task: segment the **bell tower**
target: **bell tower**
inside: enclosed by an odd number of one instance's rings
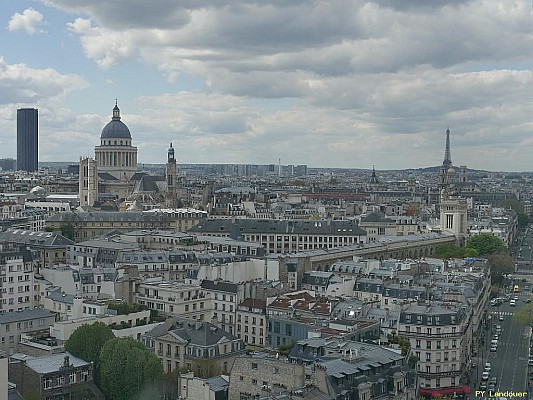
[[[166,182],[167,186],[166,195],[166,206],[170,208],[176,208],[177,202],[176,184],[177,172],[177,168],[174,149],[171,142],[167,152],[166,175]]]

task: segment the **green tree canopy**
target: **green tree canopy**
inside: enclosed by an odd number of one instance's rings
[[[107,341],[115,337],[111,329],[105,324],[101,322],[97,322],[92,324],[84,324],[75,330],[65,344],[65,350],[78,357],[88,362],[98,363],[102,347]]]
[[[531,303],[526,305],[517,311],[513,316],[513,321],[519,324],[525,325],[529,325],[533,324],[533,303]]]
[[[492,284],[499,284],[503,280],[503,276],[507,274],[513,273],[515,269],[515,262],[513,258],[509,254],[503,253],[498,253],[487,256],[491,268]]]
[[[75,240],[75,233],[74,226],[70,223],[65,223],[60,225],[61,234],[65,237],[71,240]]]
[[[506,247],[503,241],[497,237],[491,234],[487,233],[483,233],[472,237],[468,240],[466,247],[474,249],[478,251],[480,256],[487,255],[506,251]]]
[[[31,389],[26,391],[23,393],[23,399],[26,400],[43,400],[45,399],[43,395],[41,395],[39,391],[35,389]]]
[[[470,247],[462,248],[458,246],[451,244],[444,244],[437,246],[435,253],[435,257],[442,259],[458,258],[469,257],[477,257],[479,254],[477,250]]]
[[[114,338],[107,341],[102,348],[100,355],[100,388],[108,400],[127,400],[136,399],[145,387],[150,387],[163,376],[163,366],[157,356],[144,347],[142,343],[130,337],[123,338]]]
[[[462,252],[460,247],[450,244],[441,244],[443,245],[438,245],[435,252],[435,257],[442,259],[457,258],[461,258],[462,256]]]

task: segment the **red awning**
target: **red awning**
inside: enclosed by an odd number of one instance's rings
[[[429,396],[433,397],[442,396],[452,395],[457,394],[457,395],[462,394],[470,394],[471,390],[470,386],[465,385],[461,387],[449,388],[442,388],[436,389],[420,388],[420,394]]]

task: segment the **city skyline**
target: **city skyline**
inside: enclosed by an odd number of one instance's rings
[[[446,128],[451,128],[452,165],[486,170],[533,171],[533,146],[531,113],[533,28],[531,2],[486,0],[459,2],[455,0],[431,2],[377,0],[370,2],[271,1],[240,3],[206,1],[188,4],[164,0],[156,10],[150,3],[51,0],[33,1],[0,0],[0,49],[0,158],[16,158],[16,110],[29,107],[39,109],[39,161],[76,161],[81,156],[92,156],[104,126],[110,121],[116,97],[141,163],[164,163],[169,142],[174,143],[177,164],[278,164],[306,164],[312,167],[398,169],[414,169],[438,165],[442,162]]]

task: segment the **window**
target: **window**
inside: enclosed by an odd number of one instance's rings
[[[52,378],[47,378],[45,379],[44,379],[43,383],[44,389],[48,389],[52,388]]]
[[[251,368],[257,370],[258,368],[258,364],[256,363],[251,363]]]

